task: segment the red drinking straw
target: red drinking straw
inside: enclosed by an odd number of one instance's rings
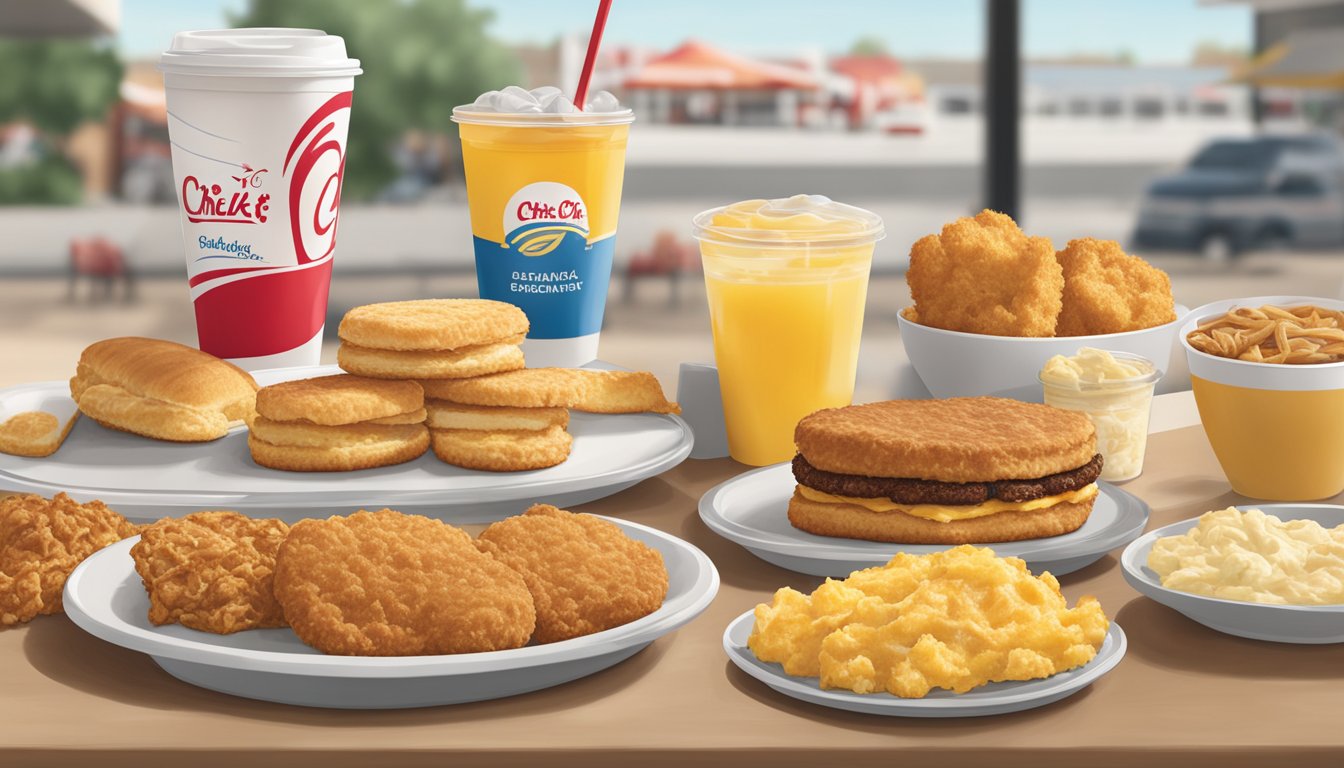
[[[579,111],[583,111],[586,102],[591,76],[594,70],[597,53],[610,9],[612,4],[612,0],[599,0],[599,6],[588,44],[586,56],[577,89],[574,104]]]

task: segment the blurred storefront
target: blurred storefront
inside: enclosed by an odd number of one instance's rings
[[[701,41],[688,41],[668,52],[650,59],[623,83],[637,114],[648,115],[652,122],[669,123],[796,126],[803,123],[805,108],[817,106],[823,91],[820,79],[805,68],[752,59],[727,52]]]
[[[1254,57],[1236,78],[1257,88],[1256,118],[1264,127],[1294,129],[1327,128],[1344,135],[1344,0],[1202,0],[1208,4],[1234,3],[1252,6],[1254,13]]]

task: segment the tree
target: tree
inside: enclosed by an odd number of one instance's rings
[[[866,36],[856,39],[849,49],[849,55],[854,56],[889,56],[889,50],[885,41],[881,38],[877,36]]]
[[[76,203],[83,194],[79,173],[60,152],[68,135],[84,122],[101,118],[118,97],[122,66],[109,46],[81,40],[0,39],[0,125],[15,122],[29,123],[38,132],[41,151],[34,162],[0,170],[0,204]]]
[[[512,51],[486,34],[493,12],[468,7],[464,0],[287,0],[281,3],[252,0],[245,11],[229,20],[237,27],[315,27],[344,38],[350,56],[360,59],[364,73],[356,81],[347,150],[344,194],[356,198],[369,198],[397,176],[390,149],[405,132],[415,129],[441,134],[455,131],[450,119],[453,106],[472,102],[482,92],[518,82],[521,65]]]
[[[121,64],[109,47],[79,40],[40,40],[0,39],[0,120],[0,124],[15,121],[26,121],[51,138],[64,137],[85,121],[100,118],[117,98],[122,72]]]

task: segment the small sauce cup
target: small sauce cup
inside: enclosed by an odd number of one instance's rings
[[[1038,377],[1043,387],[1044,402],[1050,406],[1086,414],[1096,427],[1098,449],[1104,461],[1100,479],[1112,482],[1131,480],[1141,475],[1146,450],[1151,408],[1156,383],[1164,373],[1150,360],[1140,355],[1122,352],[1110,352],[1085,347],[1072,357],[1057,356],[1048,361]]]

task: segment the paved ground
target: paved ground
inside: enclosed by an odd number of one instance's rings
[[[0,279],[0,386],[35,380],[69,378],[80,350],[90,342],[112,335],[144,335],[194,343],[194,326],[183,280],[175,278],[147,280],[139,286],[139,300],[129,305],[118,301],[65,303],[63,281]],[[623,303],[619,281],[613,287],[601,352],[610,361],[655,372],[670,391],[674,389],[678,362],[712,360],[712,348],[702,284],[693,280],[684,284],[681,306],[669,306],[667,284],[650,281],[639,285],[633,304]],[[1173,276],[1177,300],[1191,307],[1221,298],[1292,293],[1340,298],[1344,284],[1344,253],[1313,255],[1261,254],[1228,267],[1215,267],[1183,257],[1161,257],[1153,260]],[[870,289],[857,400],[884,398],[893,385],[893,372],[905,358],[894,318],[909,301],[903,278],[897,275],[875,276]],[[474,278],[466,274],[420,278],[366,276],[335,281],[332,289],[330,329],[346,309],[360,303],[418,297],[474,296]],[[328,345],[325,358],[334,359],[334,348]]]

